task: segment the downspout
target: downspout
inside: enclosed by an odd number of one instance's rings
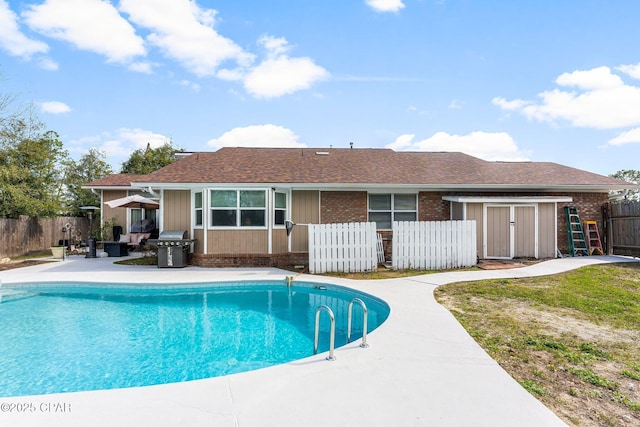
[[[202,195],[203,203],[203,255],[208,255],[208,227],[209,221],[210,209],[204,207],[209,205],[209,199],[210,189],[203,189],[202,191],[203,197]]]
[[[161,203],[160,203],[158,215],[157,214],[159,224],[157,224],[159,230],[164,230],[164,201],[165,203],[164,196],[164,191],[162,188],[160,195],[158,195],[155,193],[151,193],[151,194],[159,196],[160,198]]]
[[[160,194],[159,194],[153,190],[151,186],[148,186],[146,190],[149,193],[157,197],[160,197]]]
[[[268,234],[268,254],[273,254],[273,230],[274,232],[273,226],[274,218],[273,220],[274,211],[273,207],[275,203],[275,188],[270,188],[269,193],[270,197],[268,197],[267,202],[267,215],[266,215],[268,223],[268,228],[267,226]]]

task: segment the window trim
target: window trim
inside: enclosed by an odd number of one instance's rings
[[[212,188],[208,189],[208,207],[209,217],[207,223],[207,229],[220,230],[264,230],[268,229],[269,219],[269,205],[267,189],[253,188]],[[212,193],[218,191],[236,191],[236,207],[213,207],[211,204],[213,197]],[[264,207],[241,207],[241,202],[240,193],[244,191],[261,192],[264,194]],[[235,210],[236,214],[236,225],[213,225],[213,210]],[[264,225],[250,226],[243,226],[240,224],[242,211],[263,211],[265,216]]]
[[[274,229],[285,229],[285,223],[288,218],[287,213],[288,215],[289,206],[288,193],[284,191],[280,191],[274,190],[273,193],[273,204],[272,213],[273,211],[272,220],[272,225]],[[280,194],[284,195],[285,207],[281,208],[276,207],[276,194]],[[284,219],[282,224],[276,224],[276,211],[284,211]]]
[[[204,210],[205,200],[205,193],[203,189],[199,191],[195,191],[191,194],[193,194],[193,229],[203,229],[205,222]],[[201,195],[201,205],[199,209],[196,205],[196,197],[197,193]],[[199,210],[201,213],[201,219],[202,221],[199,225],[197,222],[197,213]]]
[[[396,193],[368,193],[367,198],[367,219],[369,222],[370,214],[373,213],[391,213],[391,227],[394,221],[396,221],[395,216],[396,212],[399,213],[415,213],[415,221],[419,220],[418,219],[419,203],[418,193]],[[390,205],[390,209],[371,209],[370,204],[370,195],[387,195],[391,196]],[[415,199],[415,210],[405,210],[395,209],[395,195],[403,196],[412,195]],[[378,228],[376,223],[377,230],[391,230],[392,228]]]

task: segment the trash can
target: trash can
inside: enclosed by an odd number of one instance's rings
[[[85,258],[96,258],[96,239],[93,237],[89,237],[87,244],[87,250]]]

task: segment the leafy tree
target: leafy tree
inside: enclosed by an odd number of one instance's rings
[[[60,201],[62,192],[61,179],[62,164],[67,158],[67,153],[64,149],[57,133],[51,131],[41,132],[42,124],[37,120],[26,120],[21,118],[4,122],[0,134],[0,216],[16,218],[21,215],[50,217],[59,214],[62,206]]]
[[[0,93],[0,217],[17,217],[21,215],[34,216],[53,216],[59,214],[61,206],[60,199],[62,190],[61,181],[62,164],[67,160],[67,154],[57,133],[45,130],[45,125],[38,119],[34,105],[15,105],[17,95],[6,93]],[[0,73],[0,81],[4,80]]]
[[[636,170],[621,170],[610,175],[610,177],[622,180],[636,184],[640,184],[640,171]],[[629,190],[626,194],[624,200],[631,201],[640,201],[640,190]]]
[[[134,151],[129,158],[122,165],[121,173],[138,174],[147,174],[155,171],[174,162],[176,159],[175,153],[183,151],[183,149],[174,147],[172,141],[170,140],[162,146],[157,148],[151,148],[149,143],[145,149],[139,149]]]
[[[99,206],[100,202],[100,197],[89,190],[80,188],[84,185],[113,173],[111,166],[106,160],[106,153],[97,148],[91,148],[88,152],[81,157],[78,161],[69,160],[65,163],[64,172],[64,185],[65,191],[63,203],[66,213],[72,216],[81,216],[85,214],[78,208],[81,206]]]

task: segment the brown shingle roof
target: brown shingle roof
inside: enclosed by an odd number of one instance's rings
[[[131,182],[135,182],[141,179],[145,179],[148,175],[130,174],[111,174],[87,184],[84,186],[93,187],[117,187],[119,186],[126,187],[130,186]]]
[[[623,181],[554,163],[540,162],[488,162],[462,153],[448,152],[397,152],[387,149],[237,148],[223,148],[215,152],[195,153],[146,176],[128,176],[131,182],[159,184],[219,183],[310,184],[419,185],[432,186],[539,186],[620,186]],[[97,187],[115,185],[123,176],[111,175],[88,185]]]

